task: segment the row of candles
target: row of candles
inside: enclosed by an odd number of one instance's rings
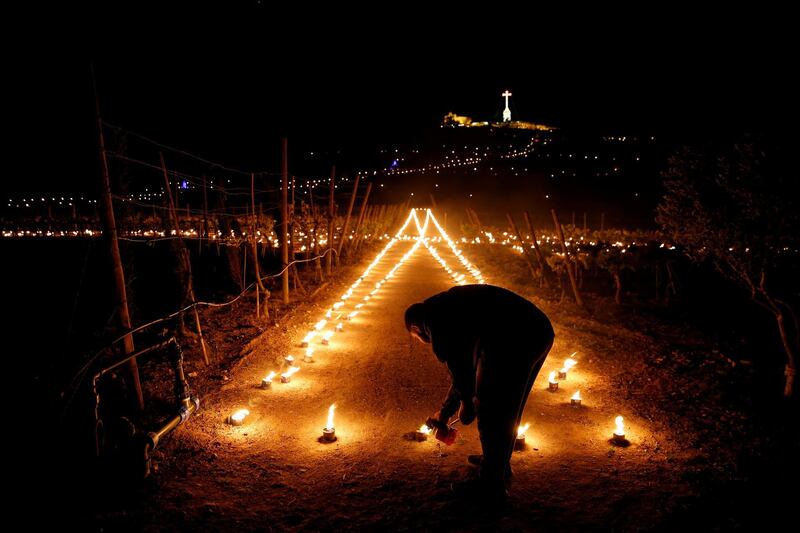
[[[306,350],[302,361],[312,364],[314,349],[310,343],[319,336],[321,345],[329,345],[334,333],[343,331],[344,327],[343,322],[355,318],[363,306],[392,278],[403,263],[423,244],[457,284],[466,284],[466,276],[451,269],[447,263],[430,244],[426,233],[431,220],[446,243],[477,283],[485,283],[480,271],[467,260],[439,224],[431,211],[427,208],[424,222],[420,223],[416,210],[412,210],[401,228],[374,259],[359,277],[332,306],[298,344]],[[405,240],[404,233],[411,221],[415,222],[419,233],[414,244],[362,300],[354,306],[354,310],[346,314],[342,309],[358,287],[395,244],[399,240]],[[573,353],[564,363],[558,374],[554,371],[549,374],[548,388],[551,392],[558,390],[557,374],[559,380],[565,380],[569,370],[577,364]],[[284,359],[284,371],[280,373],[280,383],[289,383],[293,375],[300,370],[293,355],[287,355]],[[336,404],[329,406],[327,422],[323,429],[322,442],[332,442],[336,440],[334,421],[334,413]],[[623,420],[618,415],[612,441],[621,444],[625,442]],[[227,418],[231,425],[241,425],[249,414],[249,409],[240,409]],[[525,435],[530,426],[530,422],[518,427],[517,438],[517,448],[524,448]],[[433,430],[424,424],[414,433],[416,441],[424,441]],[[273,381],[278,375],[275,371],[271,371],[262,379],[261,387],[265,389],[271,388]],[[581,403],[580,391],[576,391],[570,399],[573,406],[579,407]],[[323,331],[329,323],[336,321],[334,328]]]
[[[426,234],[430,221],[434,222],[441,235],[441,239],[448,243],[462,264],[467,268],[478,283],[484,283],[481,273],[466,260],[438,223],[431,211],[427,208],[424,222],[420,222],[416,210],[412,210],[401,228],[378,254],[358,278],[332,306],[304,337],[298,345],[306,350],[303,359],[304,363],[312,363],[314,350],[312,343],[318,337],[321,345],[329,345],[334,333],[343,331],[344,327],[343,321],[354,319],[366,303],[377,294],[384,284],[393,278],[400,267],[423,243],[453,277],[455,281],[462,284],[466,282],[464,274],[455,273],[445,264],[443,259],[430,247]],[[354,292],[395,244],[399,240],[409,240],[404,233],[412,220],[416,225],[418,232],[415,243],[374,287],[348,314],[342,310]],[[289,383],[293,375],[300,370],[294,355],[287,355],[284,359],[283,371],[279,374],[281,383]],[[333,422],[335,404],[330,406],[327,423],[323,430],[322,442],[332,442],[336,440]],[[227,422],[233,425],[241,425],[249,414],[249,409],[240,409],[227,418]],[[261,388],[270,389],[278,373],[271,370],[261,381]],[[336,327],[326,330],[326,326],[332,322],[336,322]]]
[[[559,382],[567,379],[568,372],[578,363],[573,357],[578,353],[574,351],[564,362],[561,368],[557,371],[550,371],[548,378],[548,390],[555,393],[559,388]],[[625,445],[629,442],[625,439],[624,417],[618,415],[615,419],[615,428],[613,431],[611,440],[614,444]],[[531,424],[527,423],[518,427],[515,448],[519,450],[524,449],[525,445],[525,435]],[[570,398],[570,404],[574,407],[581,407],[582,401],[580,390],[576,390]]]

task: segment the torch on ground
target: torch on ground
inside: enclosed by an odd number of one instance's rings
[[[457,429],[452,427],[452,424],[456,422],[445,423],[433,418],[428,418],[425,423],[425,426],[433,429],[434,437],[449,446],[453,444],[457,438],[459,433]]]

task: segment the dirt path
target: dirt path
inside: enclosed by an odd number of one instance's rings
[[[392,529],[475,529],[483,527],[510,529],[541,527],[642,529],[657,524],[679,493],[688,490],[669,466],[684,453],[672,434],[661,428],[658,420],[640,420],[630,414],[608,375],[615,364],[615,352],[596,353],[569,327],[556,321],[556,342],[530,397],[523,420],[531,422],[528,451],[513,455],[515,477],[509,508],[503,518],[492,518],[454,498],[449,484],[470,474],[465,455],[480,452],[475,425],[462,429],[462,438],[449,448],[432,439],[421,443],[405,440],[402,435],[417,428],[438,407],[450,383],[446,370],[425,346],[410,343],[401,318],[406,306],[452,286],[452,280],[422,246],[326,347],[316,344],[314,364],[299,363],[301,369],[288,384],[274,383],[271,391],[257,388],[262,377],[288,352],[301,359],[303,351],[295,344],[326,308],[303,324],[289,324],[284,343],[262,343],[224,389],[204,399],[201,414],[176,431],[159,455],[158,471],[139,508],[124,516],[125,523],[149,530],[202,529],[356,529],[385,527]],[[349,302],[359,302],[412,245],[400,240],[356,290]],[[547,375],[577,350],[579,363],[556,393],[546,391]],[[631,447],[621,449],[608,443],[616,414],[625,415]],[[318,443],[330,404],[335,402],[337,443]],[[244,406],[252,412],[242,427],[225,425],[225,416]],[[569,397],[578,387],[585,399],[582,409],[569,406]],[[104,517],[101,522],[119,525],[120,515]],[[449,263],[455,260],[440,247],[439,251]]]

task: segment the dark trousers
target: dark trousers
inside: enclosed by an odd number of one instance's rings
[[[486,482],[498,484],[504,482],[510,470],[510,460],[514,447],[517,431],[530,390],[553,344],[553,338],[549,337],[544,343],[537,346],[530,343],[485,347],[479,361],[476,395],[477,421],[483,453],[483,458],[480,469],[480,478]]]

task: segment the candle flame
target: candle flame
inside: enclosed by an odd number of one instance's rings
[[[276,375],[276,372],[272,371],[264,378],[264,381],[269,382],[271,382]]]
[[[304,343],[308,343],[313,339],[316,334],[316,331],[309,331],[311,332],[307,333],[303,340]]]
[[[577,364],[577,361],[573,359],[570,357],[564,361],[562,372],[564,372],[568,371]]]
[[[551,372],[550,373],[548,378],[549,382],[550,383],[557,383],[556,377],[556,373],[557,372],[553,371]]]
[[[327,424],[325,429],[331,430],[334,429],[334,411],[336,407],[336,403],[330,405],[328,412]]]
[[[323,320],[325,319],[321,320],[317,323],[315,324],[314,328],[316,331],[320,331],[324,328],[327,323],[327,320]]]
[[[354,311],[348,314],[348,318],[352,319],[353,318],[357,316],[359,312],[358,311]]]
[[[616,428],[614,432],[615,435],[619,435],[621,436],[625,434],[624,421],[623,417],[621,416],[617,416],[615,420]]]
[[[310,357],[312,356],[314,352],[314,348],[310,346],[306,348],[305,356]]]
[[[329,330],[323,335],[323,339],[326,341],[329,341],[334,334],[334,332],[333,330]]]
[[[242,422],[250,413],[248,409],[241,409],[237,411],[232,415],[231,416],[231,420],[232,420],[236,422]]]
[[[298,367],[293,367],[295,366],[291,367],[285,372],[280,375],[283,377],[288,378],[300,370],[300,368]]]
[[[524,423],[526,424],[518,426],[517,435],[519,437],[524,437],[527,431],[530,427],[530,423]]]
[[[582,399],[580,393],[580,391],[576,391],[571,398],[573,400],[580,400]]]
[[[431,430],[431,428],[425,424],[424,424],[422,425],[421,425],[418,431],[418,432],[426,435],[430,434]]]
[[[290,365],[293,365],[295,359],[294,358],[292,355],[288,355],[285,357],[285,361]]]

